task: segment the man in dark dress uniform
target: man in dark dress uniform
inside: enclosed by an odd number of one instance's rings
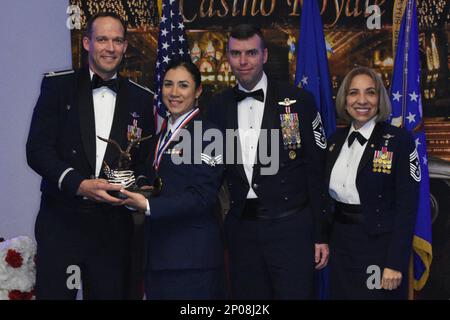
[[[321,207],[324,202],[323,176],[326,142],[320,117],[315,107],[313,97],[308,92],[275,80],[264,73],[263,66],[269,56],[261,31],[250,25],[239,25],[232,30],[227,49],[227,58],[239,84],[213,98],[209,105],[208,114],[210,120],[218,125],[226,136],[226,130],[240,130],[234,137],[226,140],[226,180],[230,195],[230,209],[225,220],[225,233],[229,253],[232,299],[313,299],[313,271],[326,265],[328,258],[328,247],[326,243],[323,219],[327,211]],[[272,161],[263,158],[268,152]]]
[[[101,13],[88,22],[86,34],[83,38],[83,47],[89,52],[89,66],[77,71],[52,72],[44,76],[40,96],[35,107],[26,148],[28,163],[42,178],[41,189],[42,193],[40,209],[36,220],[35,233],[38,246],[37,262],[36,299],[74,299],[81,279],[85,299],[121,299],[129,297],[130,280],[126,278],[131,262],[130,246],[133,230],[133,221],[131,212],[123,206],[114,206],[122,201],[110,195],[108,191],[120,190],[120,186],[109,184],[104,173],[104,162],[112,167],[117,166],[119,152],[116,146],[101,141],[97,136],[113,139],[125,150],[130,141],[153,134],[154,124],[151,108],[152,96],[148,90],[119,75],[118,68],[127,48],[126,27],[118,15],[110,13]],[[131,169],[136,169],[147,158],[150,149],[142,142],[131,154]]]

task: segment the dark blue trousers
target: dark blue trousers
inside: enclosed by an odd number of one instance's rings
[[[225,231],[230,260],[231,295],[233,299],[256,299],[260,300],[275,299],[312,299],[314,290],[314,251],[312,213],[308,207],[295,214],[287,217],[275,219],[251,220],[240,219],[232,215],[228,215],[225,221]]]
[[[145,290],[147,300],[221,300],[226,298],[225,289],[225,273],[223,268],[212,268],[208,269],[190,269],[174,270],[146,271]]]
[[[122,212],[119,208],[107,207],[93,210],[83,211],[72,210],[64,212],[55,203],[50,202],[42,204],[36,221],[35,232],[37,243],[36,278],[36,299],[62,300],[75,299],[77,294],[77,289],[70,287],[76,274],[71,267],[79,268],[83,291],[83,299],[124,299],[129,298],[129,276],[131,256],[130,242],[132,229],[132,223],[131,216],[126,212]]]

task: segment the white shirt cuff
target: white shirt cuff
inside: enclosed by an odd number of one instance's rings
[[[150,216],[151,213],[150,208],[149,202],[147,198],[146,200],[147,206],[146,212],[145,210],[145,215],[148,216]]]
[[[61,185],[64,178],[67,174],[69,172],[75,169],[73,168],[69,168],[65,170],[61,175],[58,181],[58,187],[60,191],[62,191],[61,189]]]

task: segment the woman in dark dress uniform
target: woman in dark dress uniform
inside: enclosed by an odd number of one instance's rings
[[[419,160],[413,139],[407,131],[393,126],[385,122],[391,113],[391,105],[381,79],[372,69],[360,67],[351,71],[345,78],[337,94],[336,106],[339,117],[348,123],[348,127],[340,129],[331,137],[327,154],[327,184],[334,208],[334,212],[330,244],[330,299],[403,299],[407,297],[408,264],[411,253],[412,240],[416,216],[420,176]]]
[[[175,60],[168,64],[163,80],[162,99],[170,113],[167,125],[155,142],[155,155],[147,167],[151,169],[147,175],[150,182],[155,179],[153,196],[147,198],[140,194],[121,190],[129,198],[123,203],[146,213],[145,229],[146,248],[145,291],[147,299],[155,300],[166,299],[225,299],[224,249],[220,229],[219,220],[215,212],[217,196],[221,183],[224,166],[221,150],[212,149],[208,137],[212,133],[220,134],[219,130],[209,122],[203,119],[196,105],[202,90],[200,72],[192,62]],[[155,193],[158,186],[162,186],[158,195]]]

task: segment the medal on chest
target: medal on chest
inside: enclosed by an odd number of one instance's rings
[[[381,150],[375,150],[374,154],[373,163],[373,172],[391,174],[392,165],[393,153],[394,152],[388,151],[388,150],[386,146],[382,146]]]
[[[133,121],[132,125],[128,125],[127,130],[127,137],[128,141],[136,140],[140,138],[141,138],[142,133],[142,129],[138,127],[138,121],[137,119],[133,119]]]
[[[301,138],[299,128],[299,120],[298,113],[291,112],[291,104],[295,104],[296,100],[291,100],[287,97],[284,101],[278,102],[278,104],[284,106],[285,113],[282,113],[279,115],[280,119],[280,124],[283,140],[284,149],[289,150],[289,155],[290,159],[296,159],[296,152],[295,150],[301,148]]]

